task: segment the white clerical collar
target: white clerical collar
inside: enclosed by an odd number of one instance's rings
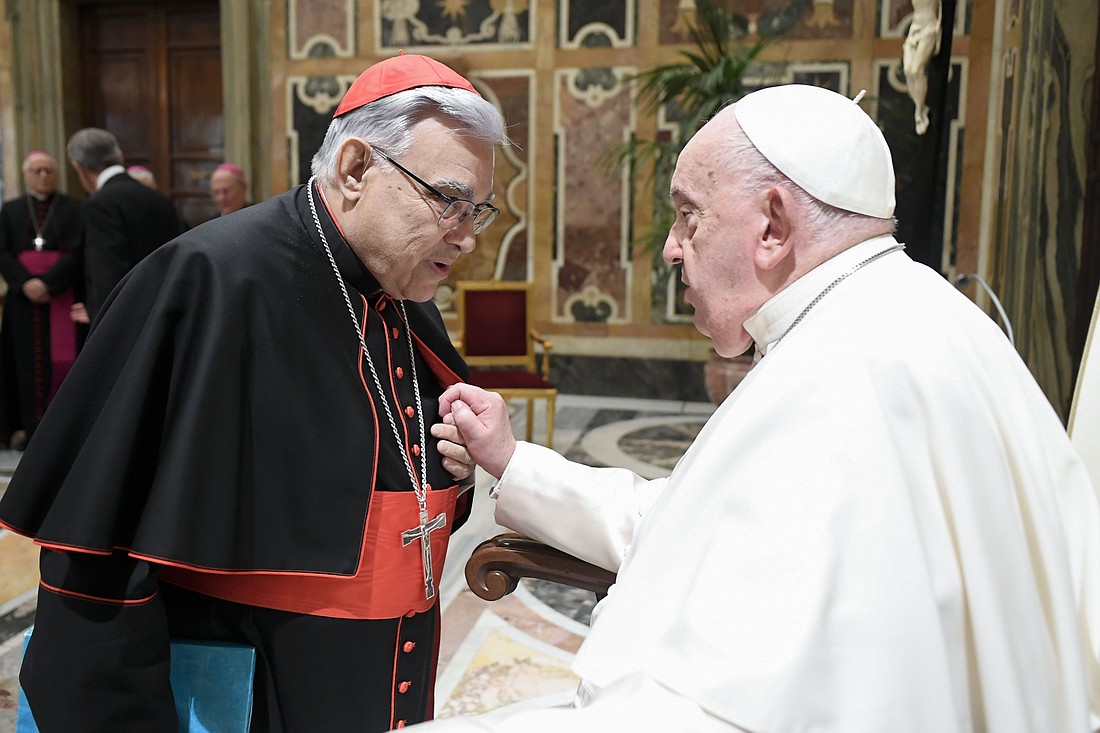
[[[822,263],[771,298],[746,319],[743,326],[755,342],[758,357],[766,354],[769,348],[782,337],[807,306],[832,282],[856,265],[886,248],[897,244],[892,236],[886,235],[867,240],[847,249]]]
[[[125,168],[121,165],[116,164],[108,167],[99,173],[96,182],[96,191],[100,190],[109,179],[121,173],[125,173]]]

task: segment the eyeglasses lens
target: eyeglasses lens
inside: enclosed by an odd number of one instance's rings
[[[489,206],[479,209],[469,201],[461,200],[450,203],[440,217],[439,223],[443,228],[452,229],[462,225],[473,213],[474,217],[474,232],[479,233],[495,219],[497,211]]]

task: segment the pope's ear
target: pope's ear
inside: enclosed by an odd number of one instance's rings
[[[759,215],[764,227],[758,240],[755,255],[755,265],[761,269],[771,270],[783,263],[791,252],[792,244],[791,238],[792,228],[791,216],[794,210],[794,202],[789,192],[782,188],[774,187],[763,193]]]
[[[353,137],[345,141],[341,146],[337,155],[337,187],[342,195],[347,199],[356,200],[362,196],[365,185],[366,174],[372,163],[372,150],[369,144],[358,138]]]

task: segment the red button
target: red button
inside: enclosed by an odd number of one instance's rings
[[[400,729],[406,727],[406,721],[404,720],[398,720],[396,724],[396,729]]]
[[[415,409],[411,406],[407,406],[405,409],[405,414],[410,418],[414,417],[415,413]]]
[[[387,300],[381,300],[378,305],[378,311],[386,310],[385,309],[387,304]]]
[[[409,690],[411,686],[411,681],[401,681],[398,686],[398,691],[403,694]]]
[[[414,650],[416,645],[415,642],[410,641],[406,641],[402,648],[405,653],[410,653]]]
[[[397,378],[401,379],[404,375],[404,371],[402,367],[397,367],[395,371]]]
[[[412,448],[412,452],[414,456],[419,456],[421,452],[421,450],[419,444],[414,444]]]
[[[399,333],[398,329],[395,327],[393,328],[392,329],[392,336],[395,340],[399,338]]]
[[[432,487],[429,482],[429,484],[425,484],[425,491],[429,491],[428,492],[432,491]]]
[[[406,619],[407,618],[411,618],[415,616],[416,612],[414,611],[410,611],[405,614]]]

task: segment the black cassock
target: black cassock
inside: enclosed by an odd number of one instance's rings
[[[438,635],[438,602],[393,618],[336,618],[244,604],[195,592],[157,578],[178,569],[281,572],[292,581],[302,576],[356,577],[371,496],[412,490],[396,438],[379,400],[388,400],[407,445],[427,444],[428,484],[454,491],[456,480],[443,470],[434,438],[419,435],[410,369],[418,376],[426,431],[436,421],[439,392],[467,374],[434,304],[404,303],[416,346],[415,365],[409,363],[408,336],[397,303],[387,297],[348,247],[318,199],[318,212],[361,325],[368,312],[367,345],[384,386],[380,396],[363,361],[351,318],[311,217],[305,187],[200,226],[150,254],[115,289],[0,502],[0,521],[14,531],[31,536],[44,546],[36,626],[20,679],[42,731],[169,731],[176,725],[167,678],[169,637],[238,641],[258,647],[253,731],[379,731],[430,718]],[[459,497],[450,528],[466,521],[472,493]],[[409,546],[419,569],[412,581],[422,589],[418,546]]]
[[[68,314],[70,304],[80,297],[75,290],[82,289],[80,201],[62,193],[55,193],[43,202],[27,195],[7,202],[0,208],[0,270],[8,286],[0,332],[0,440],[6,441],[16,429],[33,434],[58,383],[63,379],[78,346],[79,335]],[[23,283],[34,277],[42,278],[55,302],[47,304],[33,304],[22,292]],[[34,239],[40,229],[45,243],[40,256],[35,254]],[[37,228],[32,220],[32,209],[37,220]],[[59,327],[51,328],[51,320]]]

